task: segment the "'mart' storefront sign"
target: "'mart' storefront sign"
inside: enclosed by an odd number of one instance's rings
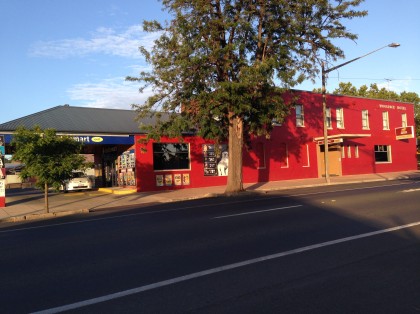
[[[60,134],[64,136],[69,136],[71,137],[75,140],[84,144],[95,144],[104,145],[111,144],[116,145],[114,144],[133,145],[134,143],[134,136],[132,135],[120,136],[109,136],[87,135],[77,135]],[[5,136],[5,143],[10,144],[12,140],[13,135],[9,134]]]

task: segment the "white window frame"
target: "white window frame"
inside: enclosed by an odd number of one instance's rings
[[[389,114],[388,111],[383,111],[382,113],[383,129],[384,130],[390,130],[389,118]]]
[[[351,148],[351,146],[349,145],[347,145],[347,157],[350,158],[352,157]]]
[[[153,172],[172,171],[176,171],[191,170],[191,160],[190,143],[184,143],[161,142],[152,144],[153,158]],[[159,167],[165,163],[161,162],[157,163],[160,159],[164,159],[159,156],[164,155],[165,154],[174,158],[174,156],[179,155],[184,156],[188,163],[188,167],[173,168]],[[158,146],[163,146],[165,145],[169,147],[173,145],[174,149],[165,153],[158,152],[154,149]],[[176,149],[176,145],[185,145],[187,149],[186,151],[179,151]]]
[[[328,129],[332,129],[332,125],[331,112],[331,108],[327,107],[326,110],[326,124]]]
[[[304,168],[309,167],[310,167],[310,163],[309,152],[309,146],[308,144],[304,145],[307,147],[305,147],[306,149],[306,153],[307,161],[306,165],[303,165]]]
[[[340,129],[344,129],[344,111],[342,107],[336,109],[336,118],[337,128]]]
[[[299,127],[303,127],[305,126],[304,121],[304,109],[303,105],[299,104],[295,106],[296,118],[296,126]]]
[[[359,158],[359,146],[357,145],[355,145],[355,149],[354,152],[355,158]]]
[[[362,110],[362,129],[367,130],[369,130],[370,129],[369,124],[369,114],[368,110]]]
[[[400,126],[405,127],[409,126],[408,125],[407,120],[407,115],[406,113],[402,113],[401,115],[402,121],[402,125]]]
[[[391,145],[374,145],[375,163],[392,163]],[[387,157],[385,161],[378,161],[377,158],[377,154],[385,155],[383,154],[385,153]]]

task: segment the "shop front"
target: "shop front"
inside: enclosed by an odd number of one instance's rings
[[[83,144],[82,149],[82,153],[86,160],[95,166],[86,170],[86,175],[90,177],[96,188],[103,187],[132,186],[136,186],[135,177],[136,170],[135,167],[135,159],[134,136],[131,135],[117,136],[85,135],[87,134],[80,135],[59,133],[62,135],[66,135],[70,136],[75,140]],[[4,165],[9,168],[15,168],[19,166],[16,162],[12,164],[13,150],[11,146],[12,134],[5,135],[5,147],[2,159],[6,157]],[[5,177],[9,181],[13,179],[18,180],[11,183],[22,183],[19,179],[18,175],[11,174]]]
[[[87,135],[71,135],[75,140],[83,143],[83,154],[87,157],[87,161],[92,162],[95,166],[86,172],[95,181],[95,187],[135,186],[135,160],[134,137],[129,135],[125,136],[109,136]]]

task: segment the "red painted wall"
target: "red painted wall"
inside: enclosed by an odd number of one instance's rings
[[[362,98],[331,95],[327,95],[327,107],[331,108],[332,128],[328,130],[328,135],[343,135],[343,141],[344,153],[341,159],[342,175],[417,170],[416,147],[416,139],[396,140],[395,133],[395,128],[400,127],[402,122],[401,114],[406,113],[408,126],[414,126],[414,109],[412,104]],[[290,114],[281,126],[275,126],[270,138],[260,137],[254,137],[251,142],[251,147],[243,152],[243,183],[250,183],[318,177],[318,145],[314,142],[314,138],[323,136],[322,99],[320,94],[300,91],[295,91],[293,95],[285,94],[285,102],[291,104],[292,99],[298,98],[295,102],[304,106],[304,127],[296,127],[296,116],[294,107],[290,104]],[[191,188],[222,185],[226,185],[227,177],[220,177],[204,176],[204,166],[203,145],[212,143],[197,137],[185,136],[184,141],[190,144],[190,170],[170,171],[153,171],[153,158],[152,141],[145,145],[138,143],[140,136],[136,137],[136,159],[137,187],[138,191]],[[374,145],[391,145],[392,161],[388,163],[375,163],[374,154]],[[156,175],[172,175],[172,186],[156,186]],[[343,108],[344,116],[344,128],[337,129],[336,108]],[[369,130],[363,130],[362,124],[362,110],[369,110]],[[185,175],[189,175],[189,184],[175,185],[175,175]],[[390,130],[383,130],[382,111],[388,111]],[[176,139],[161,138],[161,143],[177,143]],[[359,158],[355,157],[355,146],[358,146]],[[370,137],[357,137],[358,133]],[[350,156],[347,150],[350,145]]]

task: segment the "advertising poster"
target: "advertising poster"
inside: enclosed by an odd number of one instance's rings
[[[182,181],[183,185],[189,185],[190,183],[190,175],[188,174],[183,174],[182,177]]]
[[[203,144],[204,169],[204,176],[228,176],[228,146],[225,144],[217,146],[213,144]]]
[[[156,186],[164,186],[164,184],[163,175],[156,175]]]
[[[173,182],[172,181],[172,176],[171,174],[167,174],[166,176],[165,174],[165,185],[168,186],[172,186]]]
[[[0,179],[0,198],[4,198],[5,196],[5,181],[4,179]]]
[[[5,170],[5,147],[4,136],[2,135],[0,135],[0,179],[4,179],[6,171]],[[1,194],[0,196],[1,198]],[[3,195],[4,197],[4,194]]]
[[[182,178],[181,174],[174,174],[174,186],[175,184],[177,186],[182,185]]]

